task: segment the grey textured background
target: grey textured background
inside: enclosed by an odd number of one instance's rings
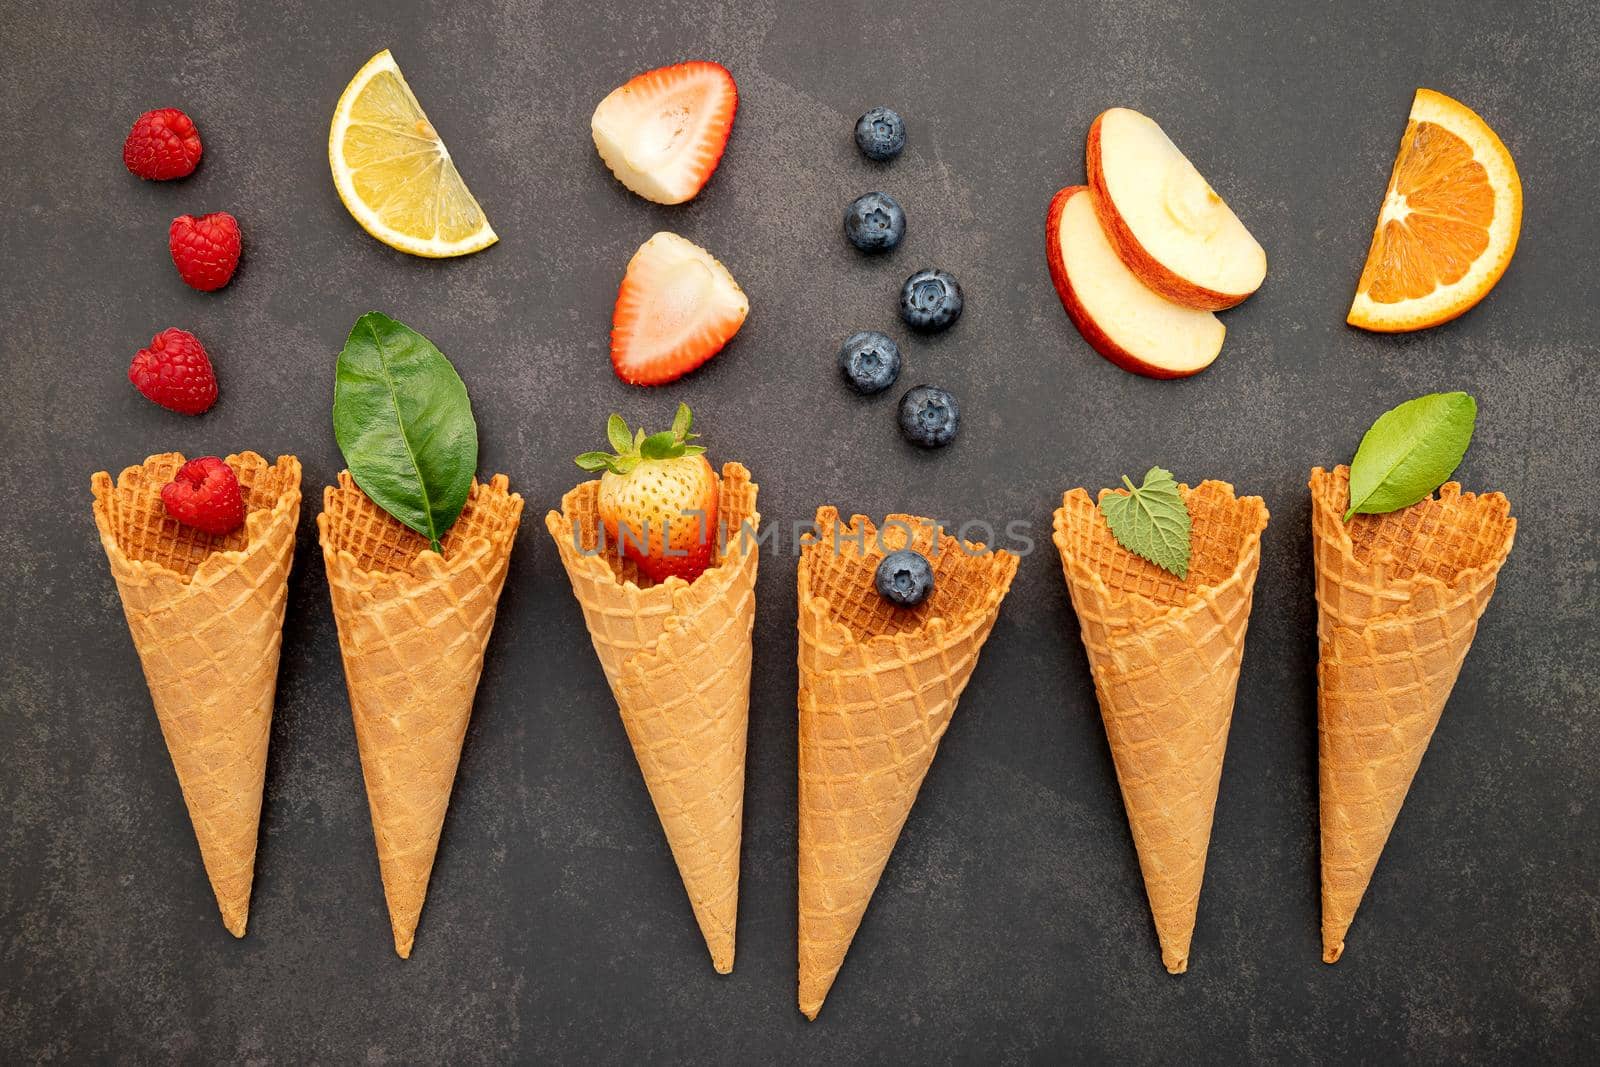
[[[644,11],[627,4],[10,3],[0,18],[1,483],[11,508],[0,530],[0,1059],[88,1060],[1021,1060],[1498,1061],[1595,1056],[1600,941],[1596,444],[1600,10],[1591,1],[1190,5],[1168,0],[1031,5],[696,3]],[[770,521],[807,519],[816,506],[1034,522],[1043,550],[1028,557],[819,1023],[795,1011],[794,562],[762,562],[737,971],[714,975],[541,516],[579,476],[569,457],[598,443],[607,411],[661,423],[679,399],[693,404],[714,454],[752,467]],[[393,955],[313,520],[320,489],[340,468],[328,418],[333,360],[353,319],[377,307],[428,333],[462,370],[478,413],[484,472],[506,471],[528,502],[413,959]],[[1507,492],[1521,521],[1518,544],[1337,968],[1318,960],[1313,621],[1305,480],[1310,466],[1346,460],[1371,419],[1403,398],[1448,387],[1474,391],[1482,412],[1463,482]],[[1106,485],[1155,461],[1264,495],[1272,511],[1189,975],[1164,974],[1047,518],[1063,488]],[[237,943],[222,929],[89,515],[88,476],[169,448],[202,455],[243,448],[302,457],[308,495],[292,582],[249,937]],[[1082,178],[1082,137],[1095,113],[1117,103],[1152,113],[1227,197],[1270,253],[1265,289],[1232,313],[1224,356],[1198,379],[1166,384],[1127,375],[1096,357],[1073,332],[1046,277],[1041,222],[1051,193]],[[1342,324],[1413,89],[1421,84],[1476,106],[1511,146],[1527,192],[1521,249],[1495,293],[1455,325],[1390,340]],[[485,254],[436,264],[391,252],[360,232],[336,199],[324,159],[328,117],[346,79],[390,46],[503,239]],[[586,118],[602,95],[635,71],[693,56],[725,62],[743,98],[726,158],[702,196],[678,209],[646,204],[610,179],[591,146]],[[658,392],[622,387],[605,357],[615,285],[633,248],[663,227],[710,246],[750,293],[753,314],[730,349],[686,381]],[[962,438],[943,454],[916,454],[897,439],[891,398],[858,401],[833,380],[833,349],[855,328],[897,328],[897,283],[925,264],[954,271],[968,292],[966,317],[945,337],[906,340],[906,385],[929,380],[957,391],[966,414]],[[196,330],[219,366],[222,400],[198,420],[154,408],[124,380],[132,353],[168,324]],[[221,209],[241,219],[246,259],[231,286],[211,296],[183,288],[164,251],[171,216]],[[188,181],[143,184],[122,169],[119,144],[141,109],[181,105],[201,126],[206,158]],[[902,200],[910,233],[895,255],[866,261],[839,234],[843,205],[873,187]],[[887,168],[860,159],[849,137],[855,115],[882,102],[908,117],[910,148]]]

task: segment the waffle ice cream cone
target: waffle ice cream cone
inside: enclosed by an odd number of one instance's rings
[[[1180,485],[1191,520],[1191,559],[1185,580],[1126,550],[1115,540],[1096,502],[1082,488],[1068,491],[1054,517],[1054,539],[1080,626],[1165,966],[1172,975],[1186,971],[1260,555],[1260,537],[1269,517],[1260,497],[1236,497],[1229,483],[1206,481],[1193,490]]]
[[[751,657],[759,545],[740,531],[758,529],[757,488],[744,466],[728,462],[721,470],[718,520],[724,545],[716,563],[690,583],[675,577],[653,584],[611,545],[603,546],[597,508],[598,480],[583,483],[564,496],[561,510],[547,513],[546,526],[556,543],[623,722],[717,972],[730,973],[734,959]]]
[[[498,603],[524,502],[500,474],[486,484],[474,482],[461,514],[442,542],[443,555],[433,552],[426,541],[375,505],[344,471],[336,486],[327,486],[318,525],[396,952],[405,959],[411,952]]]
[[[159,493],[186,461],[180,453],[159,454],[123,471],[114,484],[106,471],[93,475],[94,518],[119,594],[226,929],[242,938],[247,922],[289,574],[300,503],[300,464],[294,456],[282,456],[272,465],[251,451],[224,460],[236,473],[247,508],[246,525],[222,538],[179,524],[167,515]]]
[[[1446,483],[1435,496],[1395,513],[1342,520],[1349,501],[1349,469],[1341,465],[1330,472],[1315,468],[1310,477],[1319,643],[1318,693],[1323,959],[1330,964],[1341,958],[1345,937],[1448,698],[1513,542],[1516,524],[1504,495],[1462,493],[1458,483]]]
[[[1016,572],[1017,558],[1011,553],[982,551],[941,533],[936,546],[933,521],[905,515],[888,515],[881,532],[863,515],[841,525],[836,509],[822,506],[816,514],[816,539],[803,547],[798,571],[799,629],[799,880],[798,1003],[805,1016],[814,1020],[835,979]],[[895,608],[877,594],[873,575],[882,556],[909,544],[932,563],[936,581],[930,599],[914,609]]]

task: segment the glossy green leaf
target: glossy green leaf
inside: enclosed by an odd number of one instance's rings
[[[1406,402],[1383,414],[1366,433],[1351,464],[1349,508],[1345,516],[1346,522],[1356,514],[1383,514],[1404,508],[1423,500],[1447,480],[1461,462],[1473,434],[1477,409],[1474,398],[1463,392],[1429,394]]]
[[[450,363],[426,337],[381,313],[371,311],[356,322],[337,361],[333,415],[335,437],[356,485],[399,522],[428,539],[435,552],[464,505],[477,467],[477,429],[464,383]]]

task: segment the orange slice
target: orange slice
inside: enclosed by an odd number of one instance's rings
[[[1520,230],[1523,194],[1514,161],[1500,139],[1471,108],[1432,90],[1418,89],[1394,165],[1367,259],[1347,320],[1350,325],[1378,332],[1404,332],[1430,327],[1457,317],[1477,304],[1497,283],[1513,256]]]

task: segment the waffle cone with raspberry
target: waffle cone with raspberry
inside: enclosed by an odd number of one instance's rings
[[[247,923],[289,574],[300,505],[300,464],[294,456],[282,456],[272,465],[251,451],[224,460],[237,476],[247,512],[244,526],[220,538],[180,524],[166,513],[159,492],[186,462],[180,453],[157,454],[121,473],[114,484],[106,471],[93,475],[94,518],[122,603],[225,927],[242,938]]]
[[[730,973],[734,960],[753,622],[759,547],[751,537],[759,524],[756,487],[742,464],[726,463],[719,478],[718,523],[722,543],[716,561],[690,583],[677,576],[653,583],[612,544],[604,544],[597,506],[600,481],[585,481],[564,496],[560,510],[547,513],[546,526],[556,543],[706,944],[716,972]]]
[[[902,515],[888,515],[881,532],[863,515],[841,524],[836,508],[821,507],[816,516],[817,539],[803,547],[799,570],[799,886],[798,1003],[805,1016],[815,1019],[835,979],[1015,575],[1018,559],[1005,551],[991,552],[936,532],[932,520]],[[924,603],[911,609],[893,607],[876,592],[874,573],[885,553],[909,546],[928,558],[934,573],[934,591]]]
[[[345,471],[326,491],[318,524],[396,952],[405,959],[411,952],[495,615],[524,503],[501,474],[485,484],[474,481],[464,508],[442,542],[443,555],[372,502]]]
[[[1229,484],[1207,480],[1194,489],[1179,486],[1191,520],[1191,553],[1187,576],[1182,579],[1129,551],[1116,541],[1098,505],[1082,488],[1068,491],[1054,517],[1054,537],[1087,654],[1165,966],[1171,974],[1183,973],[1187,966],[1260,554],[1260,537],[1269,517],[1260,497],[1237,497]]]
[[[1504,495],[1462,493],[1459,483],[1446,483],[1435,496],[1394,513],[1343,518],[1349,499],[1349,469],[1341,465],[1330,472],[1314,468],[1310,478],[1319,644],[1318,699],[1323,959],[1330,964],[1341,958],[1348,930],[1450,694],[1514,540],[1516,524]]]

